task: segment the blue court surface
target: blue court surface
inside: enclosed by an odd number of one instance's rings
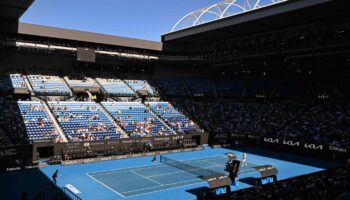
[[[151,162],[152,157],[143,157],[141,158],[135,158],[77,165],[65,166],[55,165],[40,169],[49,179],[55,170],[59,169],[58,186],[63,187],[69,184],[76,188],[80,192],[78,196],[85,200],[108,199],[131,199],[129,200],[144,199],[155,200],[172,199],[177,200],[196,199],[196,196],[189,191],[202,187],[206,187],[207,183],[201,179],[196,174],[184,171],[175,167],[157,162],[155,163]],[[277,159],[253,154],[247,154],[248,166],[241,168],[239,174],[240,180],[253,177],[258,177],[259,173],[251,167],[262,165],[272,165],[276,167],[279,173],[277,177],[280,180],[324,170],[327,167],[324,162],[315,160],[312,166],[305,164],[297,163],[283,160],[283,156]],[[213,149],[207,148],[201,151],[170,154],[166,155],[167,157],[206,169],[219,172],[224,173],[224,166],[227,160],[225,153],[231,152],[235,154],[241,159],[241,152],[222,148]],[[239,190],[253,186],[241,181],[237,187],[232,187],[232,190]],[[305,160],[310,164],[310,159],[301,157],[299,161]]]

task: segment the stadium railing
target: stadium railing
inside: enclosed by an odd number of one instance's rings
[[[81,198],[66,188],[65,187],[61,188],[54,186],[53,187],[49,187],[43,190],[37,194],[35,196],[32,200],[54,200],[58,199],[63,200],[82,200]]]

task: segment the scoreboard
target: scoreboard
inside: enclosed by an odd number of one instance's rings
[[[96,60],[95,50],[94,49],[86,48],[79,47],[78,49],[77,47],[77,61],[82,62],[89,62],[94,63]]]

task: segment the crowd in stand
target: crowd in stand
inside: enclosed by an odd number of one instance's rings
[[[292,122],[288,124],[281,130],[276,133],[283,137],[287,137],[303,141],[317,141],[321,143],[328,143],[337,146],[346,145],[350,144],[349,141],[350,113],[348,109],[349,106],[344,106],[340,103],[327,101],[327,102],[316,103],[318,105],[314,105],[309,109]]]
[[[18,105],[16,102],[1,98],[0,101],[0,111],[1,109],[2,113],[0,116],[0,126],[6,131],[13,142],[20,143],[27,143],[28,139],[26,134],[25,125],[21,114],[19,110]]]
[[[239,191],[235,192],[231,197],[231,199],[242,200],[249,200],[253,199],[260,200],[312,200],[316,199],[321,200],[331,200],[335,199],[340,200],[346,200],[350,199],[350,165],[348,164],[341,168],[328,170],[321,172],[292,179],[278,182],[274,184],[267,185]]]
[[[212,102],[195,102],[188,100],[185,103],[185,105],[189,111],[193,113],[207,130],[214,133],[226,133],[230,132],[235,133],[243,133],[252,121],[259,107],[259,104],[249,103],[235,103],[229,100],[216,101]]]
[[[271,136],[299,141],[313,142],[331,145],[341,147],[347,147],[350,143],[350,104],[343,102],[334,102],[330,100],[320,100],[302,104],[298,102],[294,101],[254,102],[237,102],[232,100],[210,101],[195,102],[195,101],[188,100],[184,102],[187,108],[207,130],[215,134],[226,133],[240,133],[264,136]]]
[[[60,102],[55,103],[51,102],[49,105],[54,113],[57,120],[61,125],[66,134],[69,141],[91,141],[95,140],[108,139],[119,137],[119,134],[116,134],[115,125],[107,119],[101,110],[100,106],[97,106],[97,104],[91,103],[86,104],[74,102],[66,104],[60,104]]]

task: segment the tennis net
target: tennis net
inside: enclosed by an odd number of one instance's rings
[[[208,176],[216,174],[220,173],[218,172],[199,167],[191,165],[187,162],[186,163],[184,162],[177,161],[167,157],[161,155],[160,158],[160,162],[166,165],[172,166],[172,167],[195,174],[201,176]]]

